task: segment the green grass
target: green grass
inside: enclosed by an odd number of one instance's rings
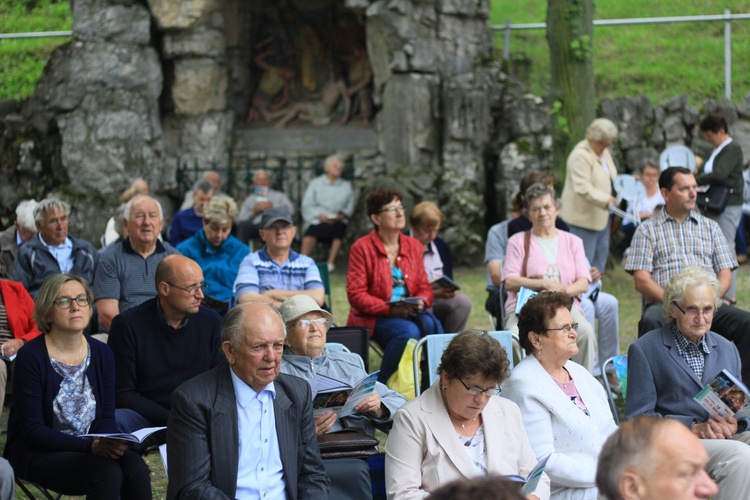
[[[686,93],[692,104],[700,104],[705,98],[721,98],[724,94],[724,22],[702,22],[649,25],[594,27],[594,65],[597,99],[643,93],[657,105],[681,93]],[[596,0],[595,19],[615,19],[707,15],[723,14],[724,9],[729,7],[733,13],[750,13],[750,1],[699,0],[664,1],[634,0]],[[549,55],[544,30],[512,31],[511,40],[511,61],[525,55],[531,62],[530,77],[526,80],[534,94],[545,95],[549,88]],[[750,20],[732,21],[733,101],[740,102],[750,91],[750,45],[746,42],[750,33]],[[538,23],[546,21],[546,1],[540,0],[511,1],[507,0],[491,0],[491,24],[502,25],[508,17],[513,24]],[[504,33],[496,33],[498,47],[502,47]]]
[[[49,56],[56,47],[70,40],[68,37],[0,40],[0,100],[8,98],[19,99],[27,98],[33,93],[35,85],[41,74]],[[70,30],[72,26],[72,17],[69,1],[63,0],[0,0],[0,33],[11,33]]]

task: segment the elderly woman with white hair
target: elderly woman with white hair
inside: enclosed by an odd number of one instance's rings
[[[203,219],[203,228],[191,237],[179,244],[177,248],[183,255],[192,259],[202,268],[207,289],[207,296],[228,305],[233,293],[233,285],[239,270],[240,263],[249,253],[249,247],[231,234],[232,226],[236,220],[238,211],[237,205],[233,199],[225,195],[220,195],[213,198],[205,205]],[[211,306],[210,302],[204,305]]]
[[[609,251],[609,207],[617,203],[612,193],[612,183],[617,176],[617,169],[609,149],[618,136],[618,130],[614,123],[604,118],[598,118],[591,123],[586,132],[586,138],[577,144],[567,159],[565,184],[562,192],[560,216],[568,225],[571,232],[583,240],[586,256],[592,266],[603,272],[605,267]]]
[[[355,206],[354,193],[350,182],[342,179],[343,165],[342,159],[337,155],[332,155],[325,159],[324,166],[324,174],[312,180],[308,186],[302,201],[301,212],[304,223],[304,234],[301,250],[302,255],[310,255],[318,240],[331,242],[328,258],[329,269],[333,270],[337,254],[341,246],[342,240],[348,224],[348,218],[352,216]]]

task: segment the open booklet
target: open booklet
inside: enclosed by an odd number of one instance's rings
[[[525,287],[521,287],[517,293],[516,305],[515,312],[518,315],[523,307],[529,299],[533,297],[539,293],[534,290]]]
[[[160,427],[149,427],[140,429],[131,433],[97,433],[85,434],[79,437],[105,438],[109,439],[126,441],[138,443],[142,443],[146,438],[152,434],[161,430],[166,429],[166,426]]]
[[[712,415],[716,415],[724,417],[734,416],[738,418],[746,418],[750,417],[750,393],[747,388],[740,380],[736,378],[727,370],[722,370],[719,374],[702,389],[694,398],[698,403]]]
[[[401,304],[413,304],[415,305],[422,301],[426,300],[425,297],[402,297],[401,299],[392,301],[389,301],[388,304],[396,305]]]
[[[540,460],[539,460],[535,468],[531,471],[527,477],[515,475],[503,476],[507,479],[522,484],[521,493],[526,496],[533,494],[537,487],[545,468],[546,464],[551,455],[547,455]]]
[[[451,291],[456,291],[462,288],[453,280],[449,277],[444,275],[430,282],[433,289],[438,288],[445,288]]]
[[[354,387],[335,379],[317,373],[312,385],[313,399],[313,411],[316,416],[328,411],[335,411],[340,418],[354,414],[355,407],[362,401],[371,395],[375,388],[379,372],[379,370],[361,379]]]

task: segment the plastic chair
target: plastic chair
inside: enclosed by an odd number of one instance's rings
[[[415,348],[413,360],[413,366],[415,385],[415,395],[419,396],[421,392],[421,388],[419,382],[421,380],[419,370],[420,360],[419,351],[421,347],[424,347],[426,356],[429,386],[437,380],[438,376],[436,372],[439,365],[442,354],[448,344],[457,334],[451,333],[449,334],[435,334],[426,336],[419,340]],[[488,334],[499,342],[505,350],[510,362],[510,368],[513,368],[512,351],[512,334],[508,331],[489,331]]]
[[[672,166],[678,166],[688,168],[690,171],[694,171],[696,167],[696,158],[694,153],[687,147],[683,145],[674,145],[668,147],[661,153],[659,161],[660,165],[660,170],[663,171]]]
[[[616,374],[621,386],[623,401],[626,397],[627,387],[627,355],[619,355],[621,356],[612,357],[605,360],[601,367],[602,379],[609,402],[610,406],[615,421],[619,426],[620,420],[615,401],[615,397],[608,379],[606,375],[606,369],[609,364],[612,364],[615,369]]]
[[[343,327],[333,327],[328,330],[326,337],[327,342],[340,343],[347,347],[349,351],[359,354],[363,360],[365,369],[369,374],[369,350],[370,346],[369,339],[369,332],[367,328],[363,327],[349,326]]]
[[[332,313],[332,300],[330,280],[330,275],[328,266],[328,262],[316,262],[324,287],[325,299],[325,304],[323,308],[327,310]]]

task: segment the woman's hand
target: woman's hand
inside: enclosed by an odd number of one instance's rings
[[[380,395],[374,390],[373,393],[367,398],[362,401],[355,407],[355,411],[361,414],[368,414],[375,418],[383,418],[387,409],[382,405]]]
[[[565,287],[561,284],[559,282],[548,279],[542,279],[542,291],[559,292],[565,292]]]
[[[95,455],[113,459],[119,459],[126,452],[127,447],[124,443],[117,441],[98,438],[100,439],[94,439],[92,445],[91,452]]]
[[[317,435],[322,435],[326,433],[331,429],[337,418],[336,412],[328,411],[318,416],[314,417],[315,426]]]
[[[389,314],[390,317],[407,319],[414,316],[424,307],[422,302],[421,307],[416,304],[399,303],[401,304],[392,304],[391,306]]]
[[[715,415],[705,423],[695,423],[691,428],[692,432],[701,439],[729,439],[736,433],[737,427],[737,420],[733,417],[728,417],[726,418]]]

